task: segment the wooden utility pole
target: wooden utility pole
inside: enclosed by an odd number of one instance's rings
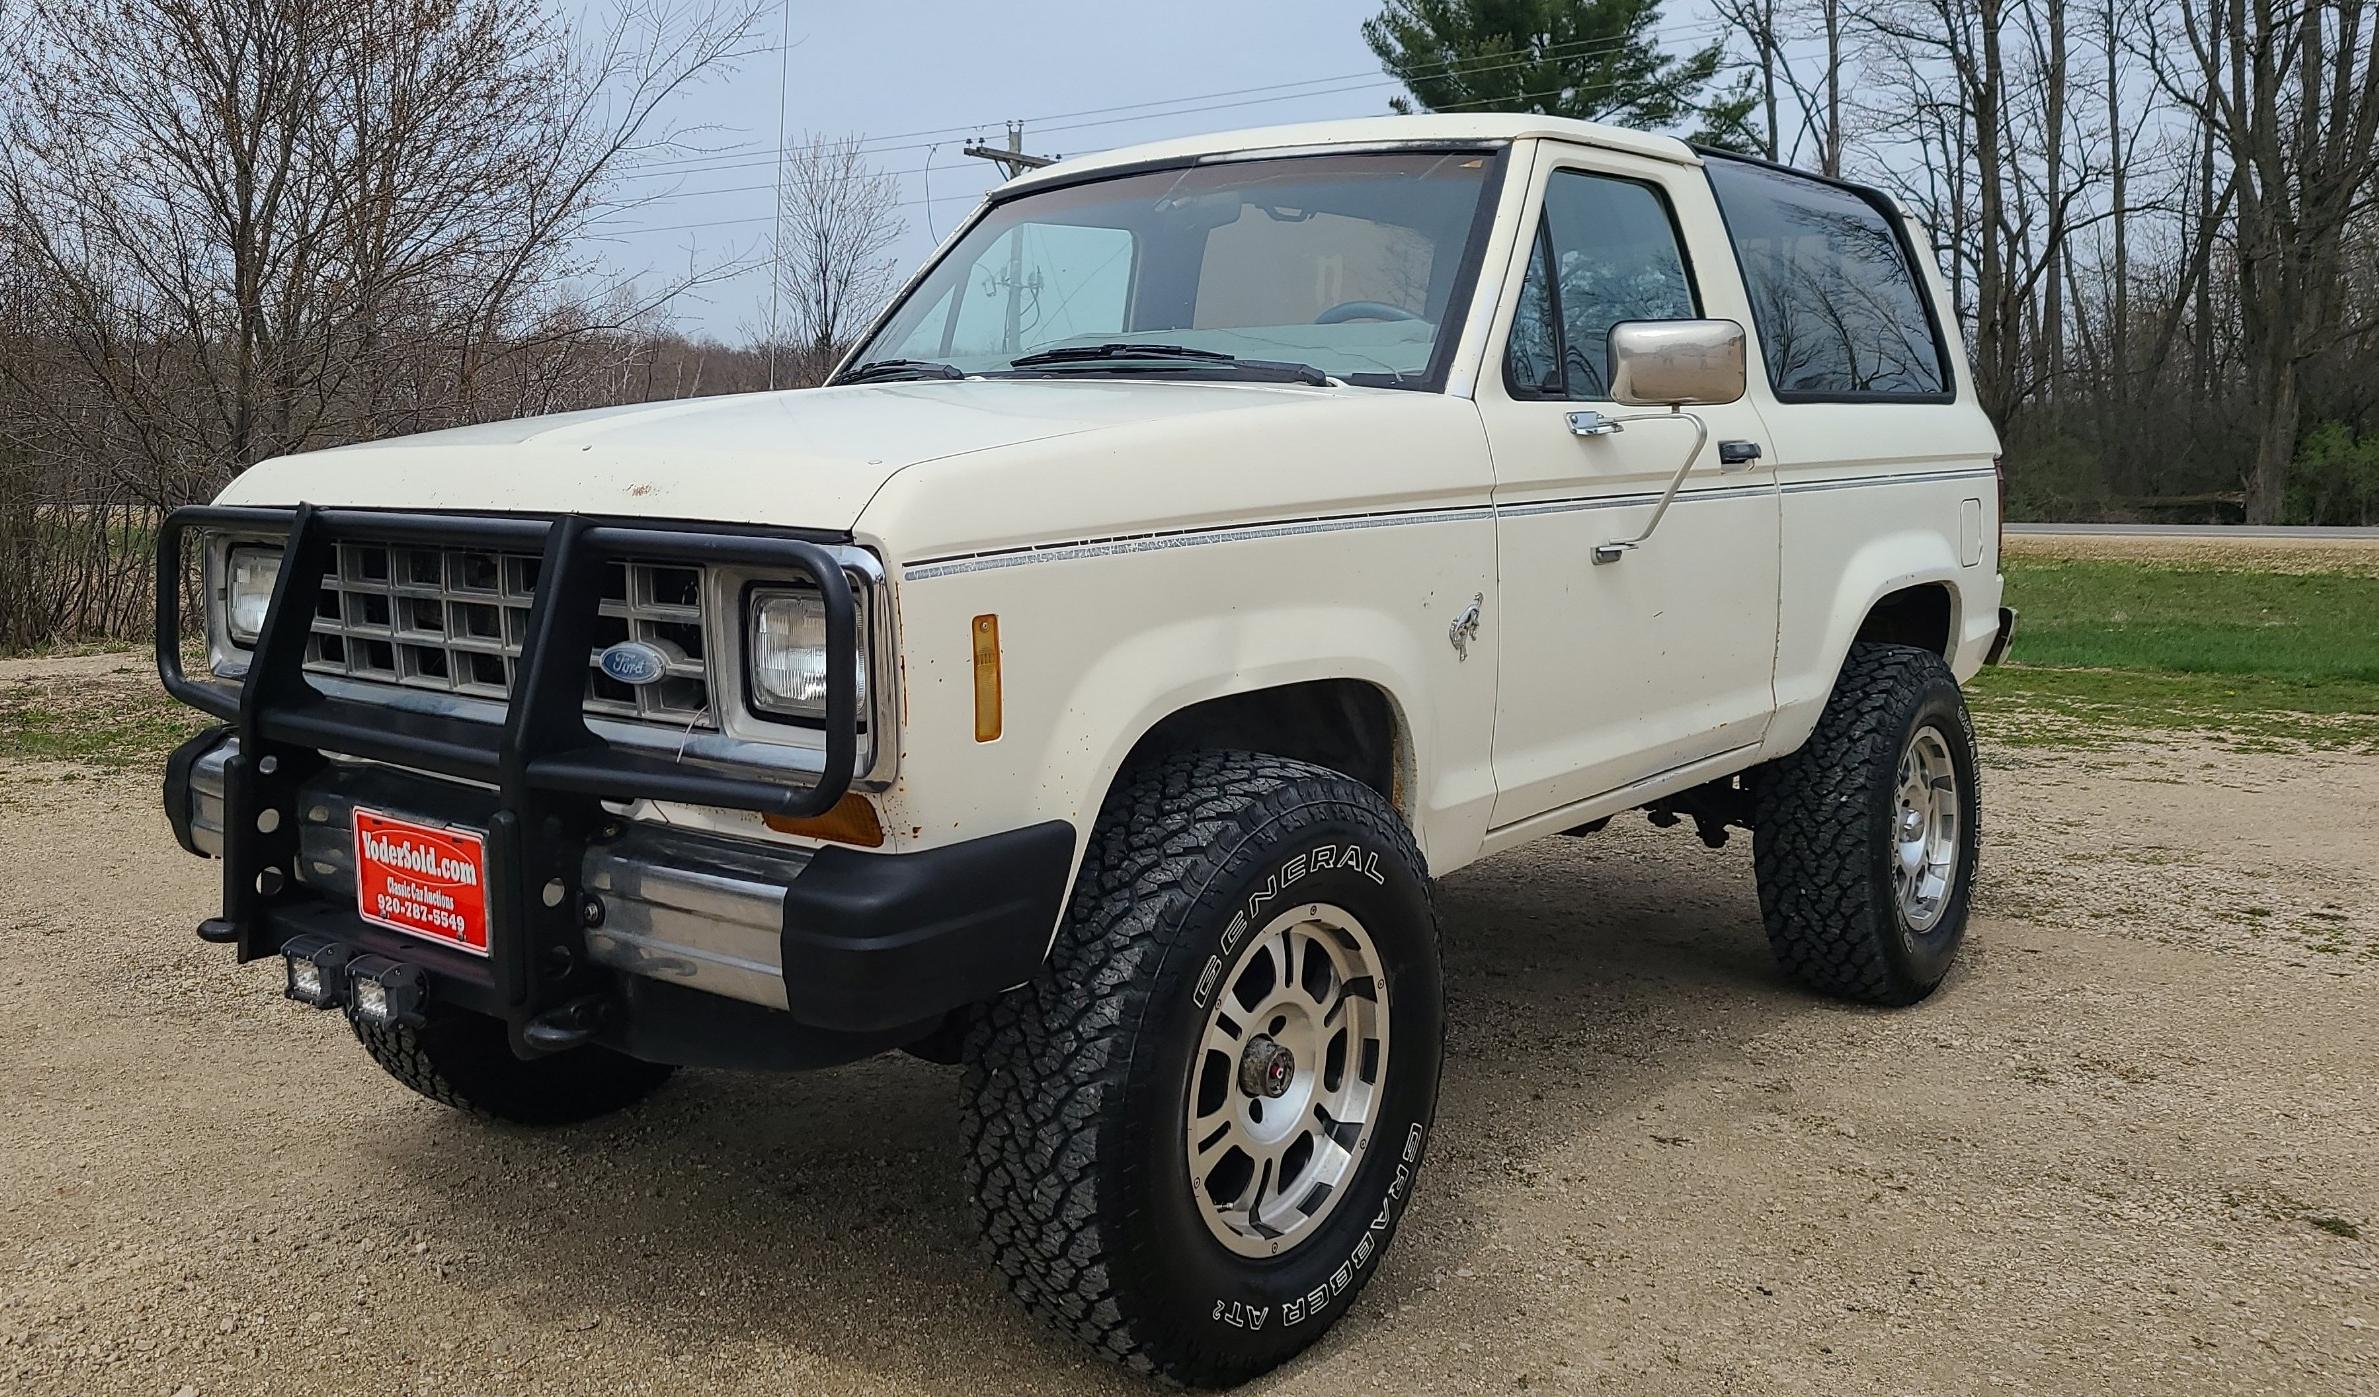
[[[1005,148],[988,146],[979,142],[962,147],[963,155],[989,160],[999,165],[1008,178],[1013,178],[1027,170],[1044,167],[1056,163],[1057,157],[1025,153],[1022,147],[1023,122],[1012,121],[1007,124],[1007,144]]]
[[[1024,172],[1056,163],[1057,157],[1025,153],[1023,149],[1023,122],[1010,120],[1007,124],[1007,144],[1005,148],[988,146],[979,142],[962,147],[962,153],[971,157],[989,160],[999,165],[1006,177],[1012,179]],[[1021,239],[1012,230],[1008,236],[1009,250],[1003,342],[1003,348],[1013,354],[1020,349],[1023,282],[1024,278]]]

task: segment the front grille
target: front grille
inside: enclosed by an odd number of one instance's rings
[[[318,596],[305,666],[312,672],[506,702],[513,690],[542,560],[535,556],[475,550],[340,542]],[[594,647],[588,657],[587,713],[682,727],[713,728],[704,619],[704,579],[701,567],[632,561],[607,565]],[[666,676],[642,687],[620,684],[594,667],[601,649],[629,639],[649,643],[669,657]]]

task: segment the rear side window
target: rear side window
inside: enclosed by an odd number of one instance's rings
[[[1596,400],[1608,398],[1607,336],[1611,327],[1620,321],[1686,319],[1697,315],[1695,292],[1667,205],[1656,189],[1636,181],[1565,170],[1548,179],[1543,211],[1506,350],[1506,383],[1517,396]]]
[[[1772,387],[1781,400],[1948,400],[1951,380],[1932,315],[1909,260],[1909,250],[1896,220],[1850,189],[1735,160],[1713,158],[1706,170],[1744,276]]]

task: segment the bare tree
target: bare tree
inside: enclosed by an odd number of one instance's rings
[[[50,288],[44,341],[107,410],[54,419],[88,461],[160,503],[206,493],[256,459],[309,444],[443,424],[475,415],[477,385],[503,357],[619,321],[677,287],[624,299],[584,251],[583,236],[627,204],[612,180],[624,160],[680,148],[662,113],[671,94],[748,49],[751,12],[630,0],[608,27],[568,29],[530,0],[154,0],[133,6],[26,0],[25,60],[0,81],[0,234]],[[0,365],[21,387],[34,364]],[[55,399],[22,393],[35,410]]]
[[[1842,122],[1843,47],[1842,0],[1713,0],[1714,13],[1749,47],[1756,120],[1746,126],[1760,137],[1767,158],[1790,163],[1812,158],[1819,172],[1838,177],[1844,145]],[[1817,75],[1806,73],[1792,52],[1796,41],[1806,38],[1822,45],[1812,60]]]
[[[2011,264],[2011,206],[2009,188],[2016,166],[2010,157],[2013,133],[2009,123],[2010,78],[2005,55],[2006,0],[1875,0],[1857,12],[1860,23],[1889,44],[1905,66],[1937,61],[1947,68],[1966,121],[1977,200],[1974,212],[1973,352],[1978,389],[1984,405],[2003,421],[2026,397],[2021,327],[2026,277]]]
[[[0,363],[0,533],[81,557],[82,539],[112,528],[131,545],[103,549],[119,582],[138,583],[140,527],[121,527],[123,510],[147,513],[210,494],[248,464],[281,452],[537,409],[573,392],[626,331],[648,332],[658,305],[723,268],[695,268],[652,285],[606,273],[587,240],[608,218],[637,205],[615,178],[631,161],[695,149],[666,115],[673,95],[750,51],[754,0],[626,0],[606,19],[566,25],[538,0],[14,0],[0,24],[0,264],[11,342]],[[62,627],[115,628],[123,610],[14,584],[0,594],[0,643],[21,643]]]
[[[2041,119],[2039,193],[2047,219],[2048,267],[2040,282],[2041,292],[2034,338],[2040,349],[2038,377],[2052,394],[2060,387],[2065,367],[2065,332],[2064,279],[2060,273],[2071,251],[2066,233],[2072,199],[2068,161],[2068,86],[2071,79],[2064,0],[2023,0],[2034,51],[2036,107]]]
[[[2159,73],[2169,94],[2195,114],[2229,166],[2236,197],[2235,267],[2241,348],[2257,425],[2254,450],[2246,475],[2246,516],[2250,522],[2279,522],[2302,423],[2302,377],[2305,363],[2363,329],[2347,321],[2346,237],[2351,225],[2370,214],[2379,167],[2379,11],[2367,0],[2219,0],[2206,14],[2195,5],[2177,7],[2182,52],[2168,52]]]
[[[898,267],[889,250],[907,231],[898,210],[898,183],[871,165],[857,137],[832,138],[812,134],[784,152],[775,262],[776,289],[785,304],[790,334],[798,343],[802,381],[817,382],[849,347],[852,337],[874,316],[897,285]],[[772,326],[771,344],[779,337]]]

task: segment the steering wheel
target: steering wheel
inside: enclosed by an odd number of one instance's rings
[[[1332,306],[1319,313],[1312,323],[1319,325],[1332,325],[1357,320],[1388,321],[1418,321],[1425,317],[1399,306],[1377,300],[1350,300]]]

